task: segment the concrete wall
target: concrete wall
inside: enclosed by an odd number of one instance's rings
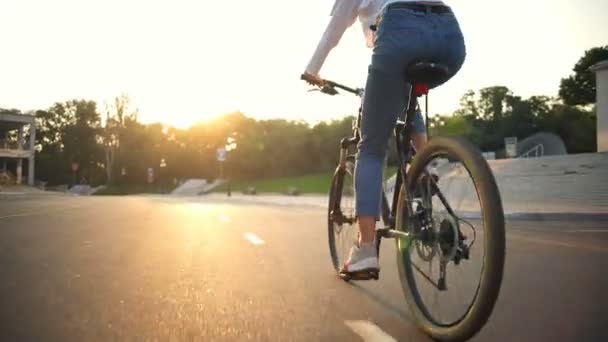
[[[597,94],[597,144],[598,152],[608,152],[608,60],[599,63],[591,69],[596,72]]]

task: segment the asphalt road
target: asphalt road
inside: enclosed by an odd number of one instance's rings
[[[113,198],[47,197],[0,197],[0,340],[64,341],[115,340],[286,341],[376,341],[382,336],[400,341],[431,341],[416,329],[403,298],[397,275],[393,244],[385,242],[381,252],[382,272],[380,281],[348,284],[336,278],[329,259],[324,211],[320,209],[283,206],[212,203],[199,200],[141,197]],[[608,222],[536,222],[514,221],[508,223],[506,272],[500,297],[492,318],[474,341],[608,341]]]

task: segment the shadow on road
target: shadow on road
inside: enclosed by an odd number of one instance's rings
[[[362,286],[355,282],[348,282],[351,286],[361,292],[387,309],[398,315],[402,318],[411,321],[411,317],[407,311],[401,308],[396,305],[389,302],[378,294],[373,292],[373,291]]]

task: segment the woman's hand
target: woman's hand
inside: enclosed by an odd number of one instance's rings
[[[311,74],[307,72],[306,72],[302,75],[302,79],[306,81],[308,83],[315,86],[322,87],[324,84],[324,82],[322,78],[317,74]]]

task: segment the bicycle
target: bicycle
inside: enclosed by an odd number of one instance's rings
[[[384,189],[382,194],[381,213],[382,226],[376,228],[376,247],[379,255],[382,238],[396,238],[398,272],[405,298],[418,326],[431,337],[445,341],[457,341],[469,339],[480,331],[490,317],[499,293],[503,275],[505,255],[505,223],[500,194],[491,170],[479,150],[464,139],[447,137],[429,137],[428,102],[429,85],[446,78],[448,70],[444,65],[420,61],[408,67],[405,76],[412,84],[409,105],[405,112],[405,120],[397,120],[394,132],[398,164],[393,197],[390,206]],[[361,107],[353,127],[353,135],[341,140],[339,163],[334,174],[329,194],[328,213],[328,240],[333,267],[339,272],[354,238],[347,233],[356,231],[356,214],[352,206],[354,199],[353,181],[355,156],[349,153],[349,148],[357,145],[360,140],[359,130],[362,112]],[[471,269],[473,260],[482,261],[478,282],[469,295],[471,299],[461,314],[455,314],[456,305],[448,305],[449,317],[434,312],[428,305],[437,303],[438,294],[443,295],[453,288],[455,280],[467,281],[472,279],[466,275]],[[419,152],[412,144],[412,121],[419,97],[425,95],[426,128],[429,141]],[[363,89],[348,87],[332,81],[324,81],[318,91],[335,96],[339,89],[363,97]],[[457,270],[448,283],[447,266],[452,264]],[[437,168],[439,176],[435,177],[428,172],[428,164]],[[417,264],[419,260],[429,265],[427,273]],[[434,293],[434,301],[429,299],[424,284]],[[479,232],[472,222],[480,222],[483,230]],[[455,190],[447,192],[444,186],[457,185]],[[345,281],[358,280],[342,276]],[[474,244],[481,237],[483,243]],[[439,264],[433,271],[434,261]],[[473,186],[467,192],[466,185]]]

